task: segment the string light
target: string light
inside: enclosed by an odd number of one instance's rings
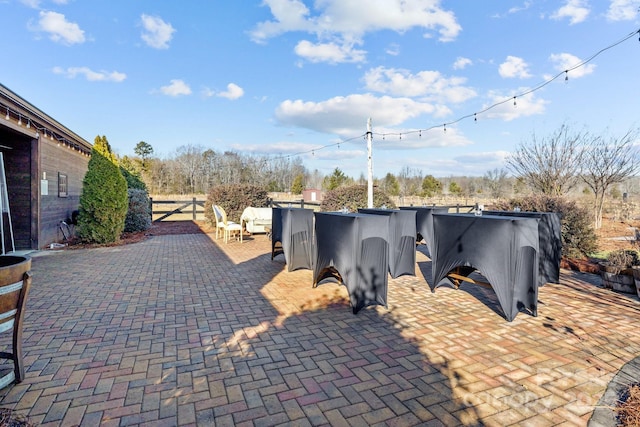
[[[9,109],[10,108],[7,108],[7,112],[5,118],[7,119],[5,120],[10,120]]]
[[[513,104],[514,108],[517,108],[516,97],[515,95],[513,98]]]
[[[29,118],[27,124],[26,128],[29,129],[31,127],[31,123]]]
[[[490,105],[479,111],[459,117],[458,119],[448,122],[443,125],[446,133],[446,125],[452,125],[472,117],[474,118],[474,122],[477,122],[477,114],[481,114],[491,110],[507,102],[513,101],[515,107],[517,108],[516,98],[525,96],[535,92],[545,87],[563,75],[565,76],[565,82],[568,82],[568,73],[576,69],[583,67],[604,52],[613,48],[633,37],[637,34],[640,35],[640,29],[631,33],[619,40],[601,49],[584,60],[573,66],[565,70],[558,73],[554,76],[543,82],[521,93]],[[426,132],[442,125],[435,125],[430,127],[412,131],[405,131],[402,133],[406,134]],[[384,140],[385,135],[392,135],[396,133],[381,134]]]
[[[22,122],[21,115],[19,115],[19,119],[18,124],[20,127],[22,124]]]

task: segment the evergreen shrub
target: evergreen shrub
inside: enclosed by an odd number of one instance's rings
[[[141,189],[129,188],[128,191],[128,209],[125,220],[125,225],[124,232],[130,232],[143,231],[149,229],[151,226],[150,200],[147,191]]]
[[[358,208],[368,208],[368,190],[367,186],[359,185],[354,186],[342,187],[326,192],[320,207],[320,211],[339,211],[346,207],[351,212],[357,212]],[[385,206],[390,209],[396,209],[395,203],[391,200],[387,194],[378,188],[374,188],[373,195],[373,207],[378,208]]]
[[[120,237],[124,229],[125,219],[128,207],[127,183],[116,163],[116,159],[105,137],[97,136],[95,140],[87,171],[83,180],[83,186],[80,201],[78,224],[76,230],[78,238],[83,242],[103,244],[116,242]]]

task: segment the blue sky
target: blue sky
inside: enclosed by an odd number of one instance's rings
[[[439,1],[435,0],[134,0],[0,0],[3,60],[0,69],[0,82],[92,143],[96,135],[105,135],[118,155],[131,155],[139,140],[151,144],[159,157],[170,157],[182,145],[276,156],[300,155],[308,169],[328,174],[337,166],[353,178],[367,172],[366,119],[372,120],[374,176],[379,177],[406,167],[439,177],[466,175],[477,176],[504,165],[504,158],[521,142],[547,135],[565,122],[577,130],[618,134],[640,125],[638,110],[640,90],[640,43],[637,35],[603,52],[584,65],[562,73],[640,29],[640,0]],[[560,74],[559,78],[526,95],[519,96]]]

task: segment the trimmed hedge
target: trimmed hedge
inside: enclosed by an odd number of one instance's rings
[[[128,205],[127,184],[118,167],[115,158],[105,137],[96,137],[89,162],[87,171],[83,180],[83,186],[81,195],[77,231],[78,237],[82,242],[103,244],[116,242],[120,237],[123,231]]]
[[[368,208],[368,186],[356,185],[355,186],[341,187],[334,190],[331,190],[326,193],[320,206],[320,211],[339,211],[345,207],[351,212],[357,212],[358,208]],[[373,207],[378,208],[385,206],[390,209],[396,209],[395,203],[390,199],[388,195],[378,188],[374,188],[373,195]]]
[[[586,209],[577,205],[575,201],[570,200],[560,197],[555,197],[543,195],[537,195],[520,198],[516,198],[506,201],[498,202],[490,208],[492,209],[503,210],[512,210],[517,207],[526,212],[555,212],[560,213],[561,218],[562,240],[562,256],[569,258],[587,258],[589,255],[597,250],[597,237],[591,223],[591,213]]]
[[[215,226],[215,219],[212,208],[213,204],[221,206],[226,211],[228,220],[240,223],[240,218],[245,208],[250,206],[255,207],[269,207],[269,201],[267,189],[258,186],[247,184],[240,184],[236,185],[223,185],[214,187],[210,190],[204,205],[206,219]]]

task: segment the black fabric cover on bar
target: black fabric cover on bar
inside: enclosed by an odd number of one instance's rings
[[[299,269],[313,269],[313,210],[309,209],[295,208],[280,208],[274,207],[272,214],[272,260],[276,254],[276,243],[280,241],[287,266],[289,272]]]
[[[540,218],[511,217],[486,215],[478,216],[467,214],[433,214],[434,238],[432,264],[432,291],[457,267],[472,267],[482,273],[492,286],[507,320],[512,321],[521,309],[529,309],[533,315],[537,316],[539,249],[538,225]],[[464,268],[465,273],[470,274],[472,269]]]
[[[416,250],[416,211],[404,210],[382,209],[372,209],[359,209],[358,212],[367,214],[384,215],[389,216],[389,271],[392,278],[396,278],[402,275],[410,275],[415,276]]]
[[[387,305],[389,221],[388,216],[353,213],[315,212],[316,260],[314,265],[313,286],[315,287],[327,280],[344,284],[347,288],[354,315],[363,307],[371,305]]]
[[[540,218],[539,227],[539,242],[540,252],[539,256],[540,260],[539,271],[539,285],[541,286],[547,283],[560,283],[560,265],[562,254],[561,218],[559,213],[549,212],[526,212],[504,211],[484,211],[483,214],[505,216],[516,216]]]
[[[409,207],[400,207],[401,210],[412,210],[416,211],[416,226],[417,232],[424,240],[426,244],[429,258],[432,253],[431,249],[433,238],[433,224],[432,217],[433,213],[448,213],[449,207],[417,207],[411,206]],[[416,241],[420,241],[419,236]]]

